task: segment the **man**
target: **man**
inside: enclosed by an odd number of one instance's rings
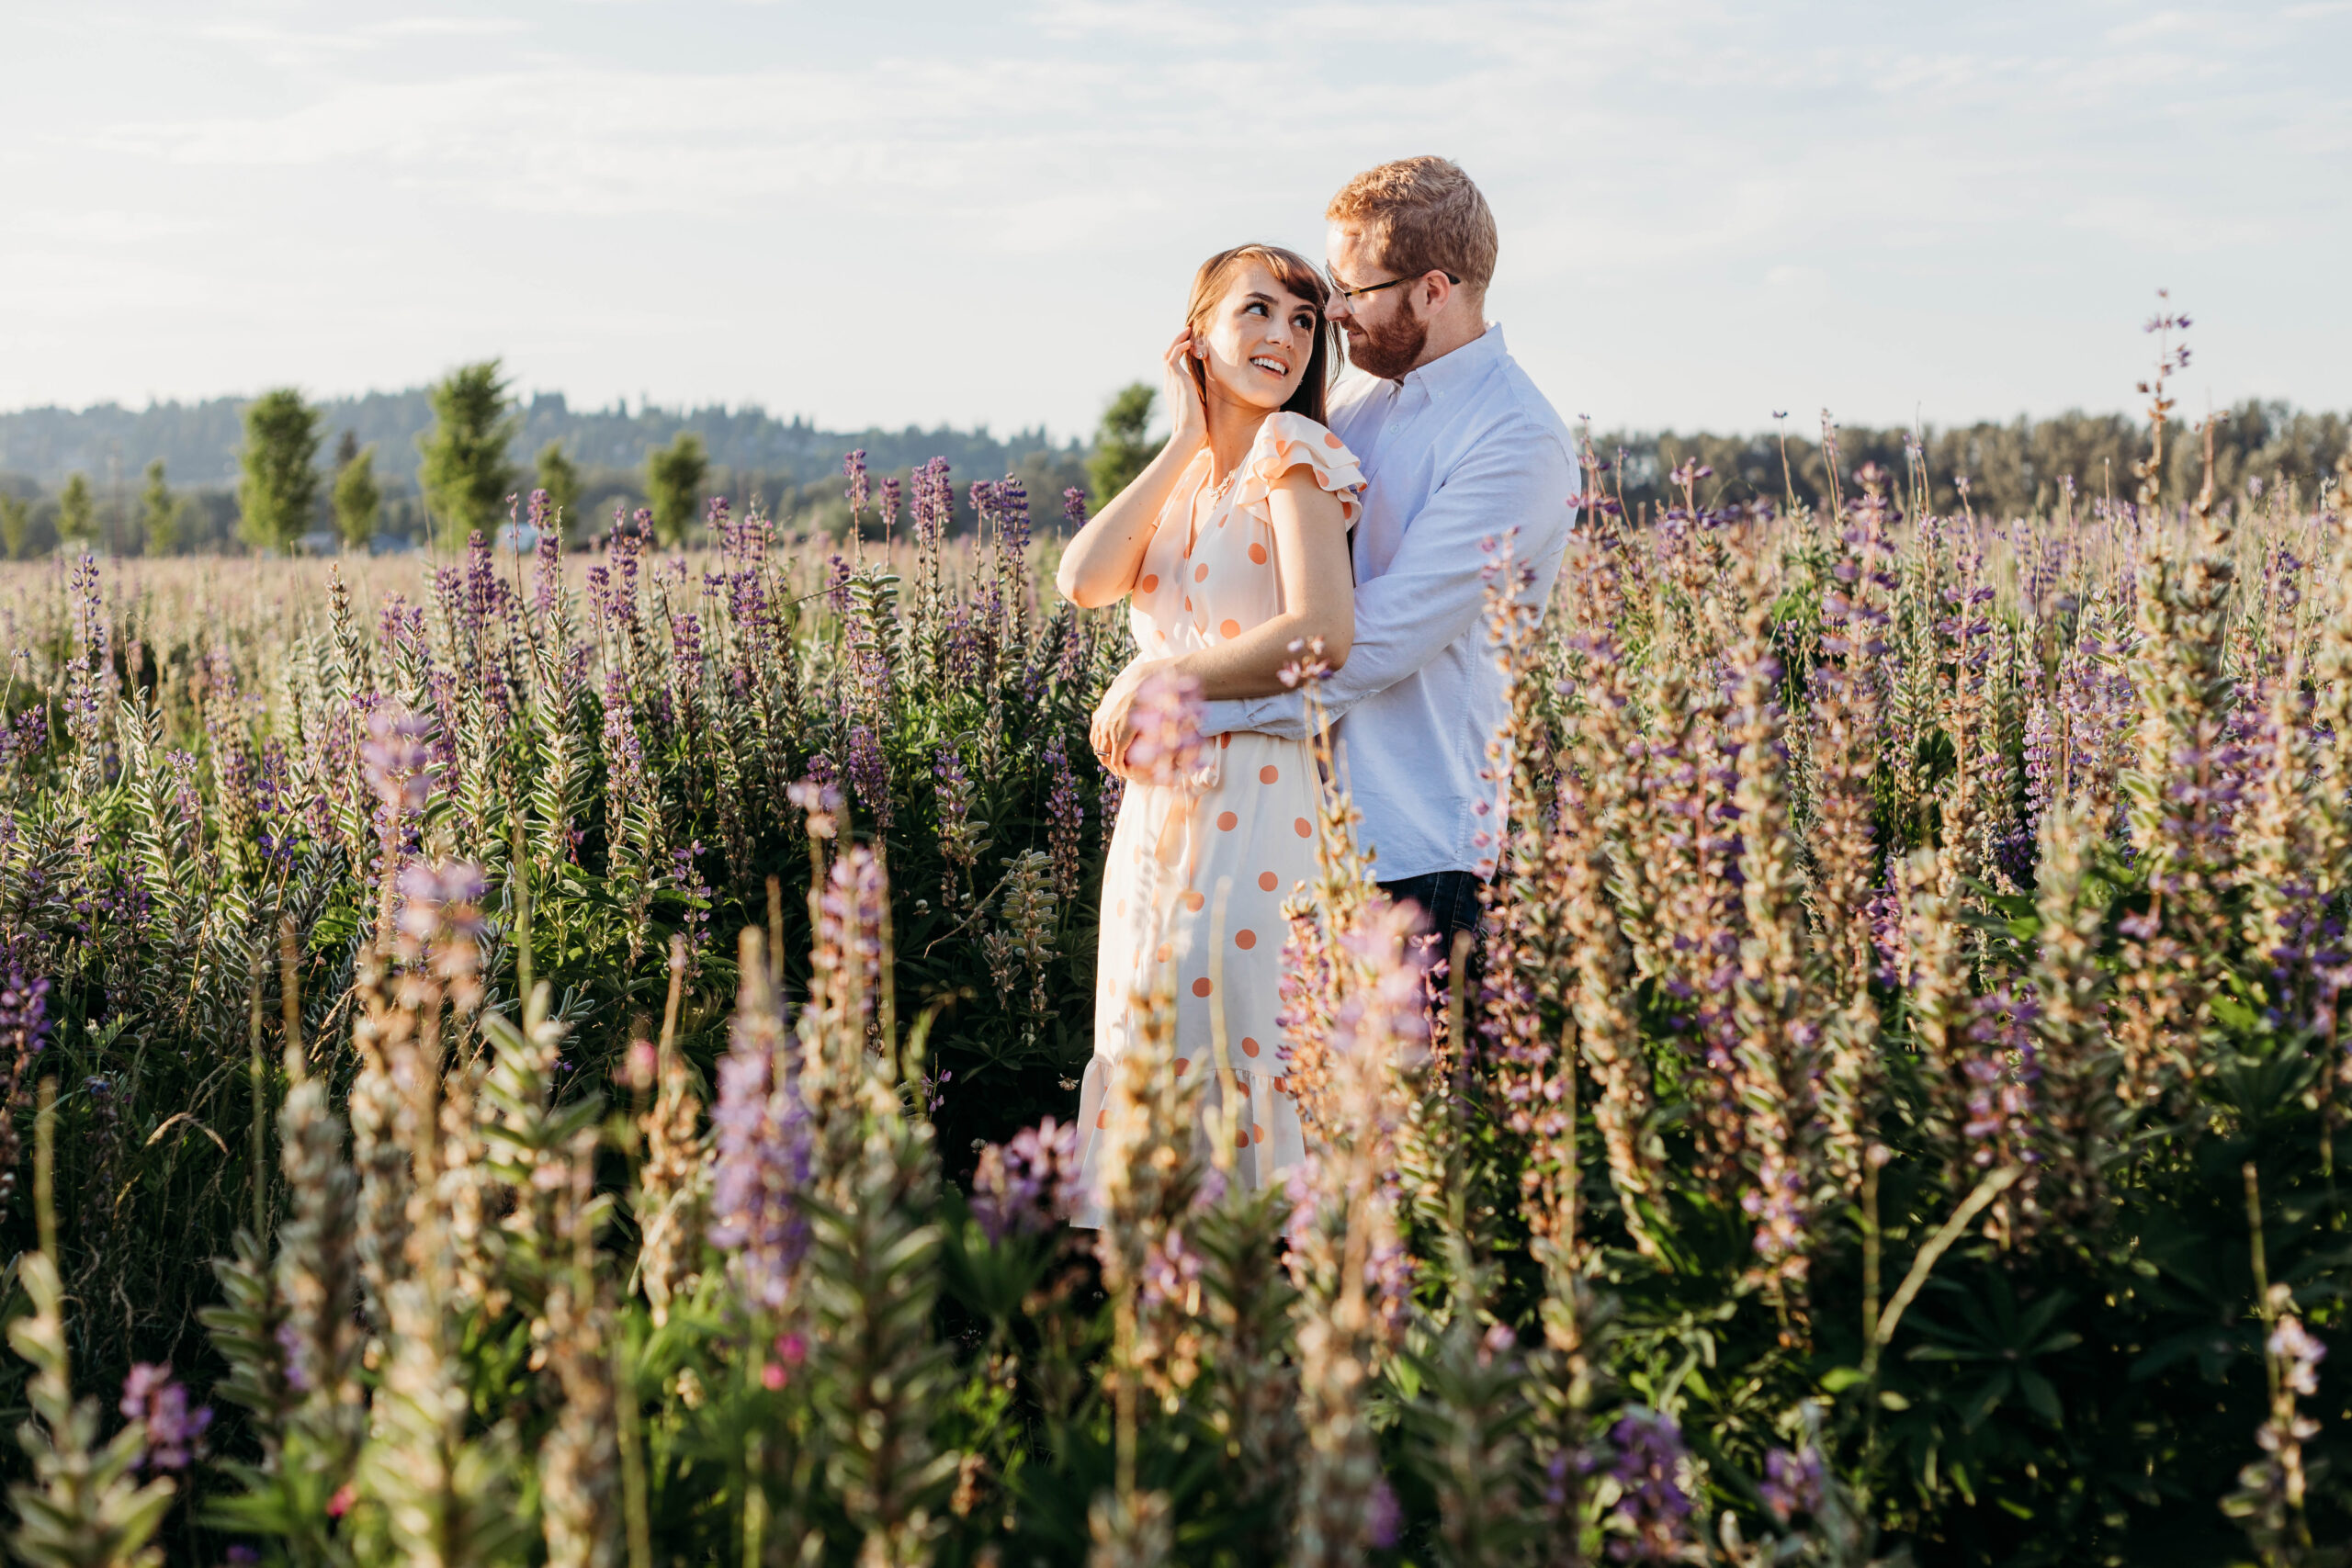
[[[1385,892],[1423,908],[1445,953],[1455,932],[1478,929],[1480,886],[1492,869],[1501,827],[1493,811],[1500,786],[1486,778],[1487,744],[1508,714],[1508,694],[1484,615],[1486,544],[1514,529],[1513,558],[1533,569],[1530,603],[1548,599],[1574,519],[1581,476],[1569,430],[1506,350],[1500,327],[1485,321],[1482,307],[1498,252],[1496,222],[1477,187],[1453,162],[1426,155],[1385,164],[1350,180],[1327,207],[1330,317],[1345,333],[1351,362],[1371,378],[1335,390],[1330,426],[1358,457],[1369,484],[1351,547],[1356,585],[1353,645],[1342,667],[1321,683],[1320,703],[1336,723],[1340,760]],[[1204,729],[1305,738],[1309,725],[1302,694],[1208,703]]]

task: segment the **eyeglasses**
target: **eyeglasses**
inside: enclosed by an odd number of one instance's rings
[[[1341,299],[1351,305],[1363,297],[1417,281],[1430,273],[1426,272],[1359,288],[1351,288],[1340,282],[1337,276],[1327,269],[1326,278],[1332,291]],[[1463,283],[1459,277],[1442,269],[1429,269],[1445,276],[1450,284],[1458,287]]]

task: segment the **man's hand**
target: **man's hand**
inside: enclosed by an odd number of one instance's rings
[[[1126,764],[1126,752],[1136,735],[1132,709],[1139,688],[1155,674],[1173,667],[1175,660],[1137,659],[1124,669],[1113,681],[1095,710],[1090,727],[1090,742],[1104,768],[1125,780],[1134,778]]]

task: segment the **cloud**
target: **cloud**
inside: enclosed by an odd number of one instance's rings
[[[2001,406],[2080,396],[2029,329],[1955,327],[1965,317],[2029,323],[2109,297],[2129,316],[2144,275],[2186,256],[2256,310],[2287,311],[2278,274],[2352,244],[2352,215],[2322,199],[2352,141],[2352,106],[2326,74],[2352,1],[2239,17],[2186,5],[2152,16],[2098,2],[1918,11],[1813,0],[1764,8],[1703,0],[1039,0],[1018,10],[705,4],[585,8],[542,0],[382,5],[363,23],[301,2],[95,0],[86,39],[0,107],[0,152],[16,199],[0,274],[66,289],[85,343],[109,318],[104,300],[74,282],[80,258],[115,247],[161,252],[108,278],[128,308],[180,300],[160,332],[19,372],[68,388],[137,356],[181,355],[188,392],[225,376],[223,342],[325,385],[395,379],[444,340],[511,344],[534,378],[611,366],[581,391],[745,392],[845,417],[1087,421],[1132,354],[1149,355],[1198,254],[1246,234],[1313,246],[1323,198],[1346,175],[1383,157],[1431,150],[1461,158],[1489,193],[1505,230],[1497,298],[1529,363],[1576,383],[1604,423],[1627,406],[1760,408],[1821,378],[1843,407],[1888,389],[1850,380],[1838,333],[1937,344],[1963,340],[2007,365],[1888,365],[1885,376],[1938,375],[1963,399],[1997,385]],[[2343,386],[2352,327],[2309,328],[2311,304],[2294,312],[2313,367],[2298,385]],[[1025,358],[989,346],[1030,330],[1059,334],[1054,355]],[[848,280],[857,306],[800,311]]]

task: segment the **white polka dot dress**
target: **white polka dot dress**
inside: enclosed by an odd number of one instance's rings
[[[1204,749],[1204,782],[1182,787],[1129,783],[1125,792],[1104,868],[1095,1008],[1095,1053],[1082,1078],[1080,1117],[1086,1194],[1075,1223],[1100,1224],[1098,1142],[1112,1066],[1134,1040],[1141,1018],[1133,998],[1150,993],[1161,964],[1173,966],[1179,1072],[1211,1074],[1203,1097],[1204,1140],[1217,1124],[1226,1083],[1216,1076],[1211,1010],[1222,1010],[1234,1087],[1242,1093],[1233,1178],[1252,1188],[1277,1182],[1305,1154],[1300,1122],[1284,1077],[1279,978],[1286,926],[1280,908],[1297,885],[1315,876],[1318,829],[1315,762],[1306,744],[1254,734],[1229,734]],[[1225,492],[1212,492],[1205,449],[1186,471],[1159,519],[1130,601],[1131,629],[1146,658],[1175,657],[1238,637],[1283,610],[1267,498],[1281,477],[1301,467],[1340,499],[1347,526],[1354,525],[1363,480],[1353,455],[1327,428],[1299,414],[1271,414]]]

